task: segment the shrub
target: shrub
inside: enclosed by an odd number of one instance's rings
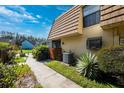
[[[12,65],[14,66],[10,65],[2,64],[2,62],[0,62],[0,88],[9,88],[16,87],[15,82],[16,84],[16,81],[25,75],[28,75],[26,74],[31,75],[33,74],[33,73],[28,65]]]
[[[98,72],[98,69],[97,58],[94,54],[88,53],[83,53],[78,60],[77,69],[80,73],[86,77],[90,78],[91,79],[96,79],[98,75],[97,76]]]
[[[87,77],[82,76],[73,68],[61,63],[56,61],[53,61],[46,64],[46,65],[51,68],[53,69],[59,73],[70,79],[81,86],[85,88],[98,88],[96,87],[103,88],[109,87],[113,87],[115,86],[105,84],[97,83],[94,79],[93,81],[86,78]]]
[[[13,60],[15,56],[15,52],[13,50],[7,49],[3,49],[5,50],[1,50],[1,57],[0,58],[2,62],[8,64],[12,64],[13,62]]]
[[[45,60],[49,58],[49,51],[47,46],[41,45],[36,47],[35,47],[32,52],[34,58],[36,58],[36,60],[41,61],[41,60]]]
[[[13,69],[12,70],[12,66],[2,65],[4,64],[0,63],[0,87],[2,88],[6,88],[13,87],[16,80],[16,75]]]
[[[124,83],[124,47],[122,46],[112,46],[114,47],[105,48],[101,49],[98,53],[98,57],[99,65],[100,70],[101,70],[108,75],[110,79],[109,78],[110,82],[112,80],[115,80],[113,81],[117,83],[121,81],[122,81],[123,85],[124,85],[123,81]]]
[[[7,51],[8,47],[9,47],[9,43],[1,42],[0,43],[0,59],[2,58],[3,54],[2,52],[5,50]],[[3,60],[1,60],[1,61],[2,61]]]
[[[13,50],[17,51],[21,49],[20,48],[18,45],[15,44],[11,46]]]
[[[15,55],[15,53],[12,49],[10,44],[9,43],[1,42],[0,43],[0,61],[4,62],[2,63],[8,63],[6,64],[14,63],[12,61]]]
[[[114,47],[106,48],[101,49],[98,53],[98,57],[99,65],[100,69],[106,73],[110,73],[115,74],[113,73],[118,74],[123,74],[124,72],[124,47],[122,46],[118,46]]]
[[[20,57],[26,57],[26,54],[24,53],[23,52],[21,49],[19,53]]]

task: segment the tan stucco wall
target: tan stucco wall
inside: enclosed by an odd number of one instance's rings
[[[83,29],[83,35],[77,36],[68,37],[64,38],[61,38],[61,42],[65,44],[61,44],[63,51],[69,52],[70,51],[74,52],[78,57],[81,53],[90,51],[91,50],[87,50],[86,46],[86,42],[87,38],[96,37],[102,36],[103,42],[103,47],[110,46],[114,45],[113,44],[113,32],[112,30],[114,29],[109,29],[109,31],[107,30],[108,31],[103,31],[103,30],[100,25],[101,24],[96,24],[98,25],[94,25]],[[117,37],[116,36],[115,42],[118,43]],[[92,52],[94,52],[93,50]]]
[[[67,51],[67,52],[71,51],[75,53],[78,57],[81,53],[91,51],[91,52],[95,52],[97,51],[92,51],[87,49],[86,46],[86,40],[89,38],[96,37],[100,37],[101,35],[103,42],[103,47],[106,47],[115,45],[119,45],[119,38],[122,37],[124,38],[124,23],[123,26],[117,26],[121,24],[121,23],[114,25],[112,23],[111,27],[110,25],[107,25],[107,28],[104,28],[104,31],[100,24],[95,25],[85,28],[83,28],[83,23],[82,19],[83,21],[82,17],[83,19],[82,11],[82,7],[80,10],[81,12],[79,18],[79,22],[78,29],[77,31],[73,31],[74,33],[73,34],[69,33],[68,35],[68,33],[64,33],[61,37],[57,35],[56,34],[55,40],[60,39],[61,39],[61,46],[63,50],[63,51]],[[75,32],[78,32],[78,34],[80,33],[80,35],[77,36],[77,34]],[[118,21],[117,19],[116,21]]]

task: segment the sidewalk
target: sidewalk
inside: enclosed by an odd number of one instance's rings
[[[31,67],[31,69],[34,73],[38,81],[43,87],[48,88],[81,88],[81,87],[72,81],[63,76],[55,71],[48,67],[42,63],[37,61],[33,58],[31,54],[30,54],[28,58],[27,59],[26,63]]]

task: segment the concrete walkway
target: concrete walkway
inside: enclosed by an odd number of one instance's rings
[[[42,63],[37,61],[34,59],[33,58],[31,54],[30,54],[26,62],[31,68],[31,69],[34,73],[38,81],[43,87],[48,88],[81,88],[81,87],[72,81],[68,79],[60,74],[56,72]]]

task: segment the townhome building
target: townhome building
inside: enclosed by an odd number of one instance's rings
[[[77,5],[75,6],[74,6],[66,12],[55,19],[55,21],[52,26],[51,30],[49,33],[48,40],[52,41],[51,42],[51,48],[60,48],[65,52],[72,52],[76,55],[78,56],[84,52],[93,52],[95,53],[100,49],[104,47],[114,46],[119,45],[124,45],[124,6],[122,5]]]

